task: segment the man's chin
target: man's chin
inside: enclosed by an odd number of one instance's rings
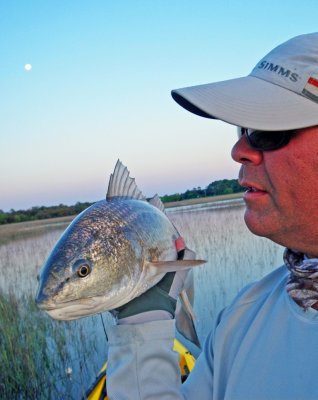
[[[254,234],[258,236],[270,238],[271,234],[270,230],[264,220],[258,216],[256,212],[246,209],[244,216],[245,223],[248,229]]]
[[[244,216],[245,223],[250,232],[257,236],[266,238],[274,242],[279,245],[286,247],[289,247],[288,243],[291,238],[282,230],[282,226],[272,217],[263,215],[247,209]]]

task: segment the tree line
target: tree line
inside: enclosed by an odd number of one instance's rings
[[[230,180],[226,179],[211,182],[207,187],[203,189],[199,187],[188,190],[183,193],[177,193],[169,195],[165,195],[160,198],[164,202],[172,202],[190,199],[229,194],[242,192],[246,190],[246,189],[240,186],[237,179],[232,179]]]
[[[45,219],[75,215],[78,214],[94,203],[87,202],[78,202],[74,205],[69,206],[62,204],[55,206],[47,206],[35,207],[25,210],[16,210],[12,209],[8,212],[0,211],[0,225],[11,223]],[[204,197],[236,193],[246,190],[240,186],[237,179],[224,179],[210,183],[207,187],[203,189],[199,187],[187,190],[183,193],[176,193],[162,196],[161,199],[164,203]]]
[[[47,207],[43,206],[39,207],[33,207],[29,209],[25,210],[17,210],[12,209],[8,212],[0,211],[0,225],[9,223],[20,222],[53,218],[68,216],[78,214],[88,207],[94,203],[87,202],[78,202],[74,205],[69,206],[62,204],[55,206],[51,206]]]

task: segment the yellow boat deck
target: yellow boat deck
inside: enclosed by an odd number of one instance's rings
[[[192,370],[195,364],[195,359],[193,355],[189,352],[187,348],[183,345],[176,339],[174,341],[174,350],[181,356],[179,361],[181,377],[182,382],[185,381],[188,376]],[[106,389],[106,383],[107,375],[106,377],[107,361],[103,366],[99,372],[97,377],[94,383],[87,393],[85,397],[89,400],[108,400]]]

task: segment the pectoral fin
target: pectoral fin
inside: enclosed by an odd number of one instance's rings
[[[158,261],[146,262],[146,267],[152,270],[152,271],[155,275],[169,272],[173,272],[198,266],[207,262],[204,260],[177,260],[173,261]]]

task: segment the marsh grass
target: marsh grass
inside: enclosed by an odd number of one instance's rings
[[[7,243],[0,246],[0,269],[1,273],[0,280],[0,287],[5,292],[13,291],[17,297],[25,293],[31,294],[35,294],[37,283],[37,276],[40,268],[50,251],[61,234],[60,230],[49,231],[38,235],[37,230],[33,236],[29,233],[25,239],[15,239]]]
[[[102,350],[96,346],[102,336],[103,341],[102,345],[105,350],[105,340],[97,328],[98,335],[92,335],[92,325],[89,330],[86,325],[78,321],[73,321],[69,323],[54,321],[38,310],[31,296],[24,295],[17,298],[12,292],[8,293],[1,291],[0,296],[0,398],[33,399],[72,399],[79,398],[84,395],[88,385],[93,379],[101,363],[106,357],[106,351],[101,352],[102,359],[95,360],[96,353]],[[94,327],[99,321],[99,317],[91,317]]]
[[[59,390],[56,386],[56,377],[54,373],[54,369],[57,363],[65,363],[66,354],[63,348],[65,343],[63,334],[60,330],[56,332],[50,321],[44,318],[38,318],[38,313],[34,306],[34,302],[30,301],[26,296],[23,296],[23,307],[21,304],[12,292],[8,294],[0,292],[0,319],[1,323],[0,330],[0,356],[1,360],[0,367],[0,398],[46,398],[59,397],[59,391],[62,389],[61,384]],[[62,347],[61,351],[57,353],[49,354],[48,349],[48,343],[52,335],[57,346]],[[36,321],[36,329],[33,327]]]
[[[14,223],[5,225],[0,225],[0,245],[10,242],[10,241],[19,239],[21,240],[26,239],[30,237],[40,236],[49,231],[60,231],[68,225],[75,216],[69,216],[67,217],[63,217],[41,220],[31,221],[18,223]]]

